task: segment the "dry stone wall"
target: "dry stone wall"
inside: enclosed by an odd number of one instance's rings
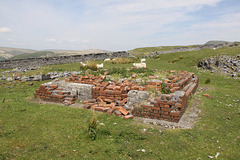
[[[71,63],[86,61],[91,60],[100,60],[108,58],[125,57],[129,57],[129,53],[128,53],[125,51],[118,51],[120,52],[106,53],[96,53],[79,55],[65,56],[54,57],[42,58],[31,58],[23,59],[9,60],[1,61],[0,64],[0,69],[5,69],[21,67],[21,68],[24,67],[25,68],[29,66],[41,66],[58,64]]]

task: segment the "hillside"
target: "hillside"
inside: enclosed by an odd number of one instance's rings
[[[34,58],[47,57],[51,57],[56,55],[54,52],[50,51],[39,51],[31,53],[26,53],[18,55],[15,56],[10,58],[11,59],[19,59]]]
[[[135,56],[152,57],[161,54],[166,54],[178,52],[193,51],[198,51],[204,49],[218,49],[224,47],[230,47],[239,46],[240,44],[240,42],[235,42],[221,41],[211,40],[213,41],[209,41],[204,44],[200,45],[196,45],[180,46],[166,46],[148,47],[138,48],[131,50],[127,51],[131,54]]]
[[[1,60],[14,59],[18,59],[33,58],[48,57],[57,56],[61,56],[76,55],[81,54],[98,53],[109,53],[113,51],[111,51],[103,50],[99,49],[77,50],[39,50],[40,51],[29,49],[14,48],[4,47],[0,47],[0,62]]]
[[[11,59],[19,59],[34,58],[49,57],[60,56],[64,56],[77,55],[82,54],[99,53],[110,53],[111,51],[102,50],[98,49],[91,49],[87,50],[47,50],[39,51],[31,53],[26,53],[15,56],[10,58]]]
[[[19,81],[8,82],[0,79],[0,159],[168,159],[193,160],[200,159],[239,159],[240,155],[239,149],[240,139],[240,125],[239,120],[240,112],[239,108],[240,102],[240,89],[239,80],[206,70],[196,68],[197,64],[200,60],[214,56],[222,55],[235,56],[240,54],[240,46],[235,47],[224,47],[217,49],[204,49],[197,51],[192,51],[164,54],[154,58],[146,58],[147,67],[150,69],[156,69],[160,71],[172,70],[193,72],[199,79],[199,88],[189,101],[189,105],[185,113],[191,113],[192,109],[197,108],[199,111],[198,115],[194,114],[188,116],[197,117],[193,128],[185,129],[176,128],[170,129],[154,123],[150,124],[144,123],[138,119],[128,120],[113,115],[109,115],[105,113],[96,112],[97,118],[97,136],[96,140],[92,140],[87,137],[87,132],[93,112],[76,106],[69,107],[53,103],[44,103],[35,98],[33,94],[40,85],[48,81],[21,82]],[[81,71],[79,65],[75,63],[69,63],[42,67],[38,70],[27,71],[21,75],[34,75],[42,73],[72,71]],[[118,64],[104,63],[104,69],[121,68],[130,68],[134,64]],[[142,48],[144,52],[152,51],[151,48]],[[208,98],[202,95],[207,93],[214,98]],[[12,76],[12,72],[4,75],[7,76]],[[4,70],[0,70],[0,75]],[[104,61],[95,61],[101,63]]]
[[[0,61],[2,60],[11,59],[15,59],[36,58],[45,57],[60,56],[79,55],[79,54],[100,53],[111,53],[112,51],[98,49],[78,50],[56,50],[54,49],[40,50],[24,49],[18,48],[0,47]],[[135,56],[147,56],[151,55],[156,52],[164,52],[168,53],[173,52],[199,50],[204,48],[213,47],[219,47],[228,46],[234,44],[238,44],[239,46],[239,42],[218,41],[209,41],[204,44],[200,45],[177,46],[164,46],[148,47],[138,48],[131,50],[127,51],[131,54]]]
[[[214,41],[216,40],[212,40],[207,42],[206,41],[205,45],[219,45],[224,44],[228,45],[232,43],[233,42],[225,41],[216,41],[218,40]]]
[[[36,50],[28,49],[14,48],[4,47],[0,47],[0,60],[3,60],[8,59],[21,54],[26,53],[31,53],[36,52]]]
[[[188,46],[164,46],[148,47],[138,48],[131,50],[127,51],[131,54],[136,55],[134,56],[139,56],[153,54],[154,52],[169,51],[174,50],[176,48],[191,48],[196,47],[201,45],[190,45]]]

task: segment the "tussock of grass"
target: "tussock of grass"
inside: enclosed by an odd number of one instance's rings
[[[108,61],[107,62],[107,63],[118,64],[123,64],[132,63],[136,60],[132,58],[115,58],[115,59]]]
[[[97,70],[97,65],[96,61],[92,60],[93,61],[88,61],[86,62],[86,66],[80,65],[80,69],[85,70],[89,69],[93,70]]]

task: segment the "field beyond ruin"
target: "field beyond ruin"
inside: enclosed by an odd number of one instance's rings
[[[80,63],[71,63],[42,66],[33,70],[14,72],[9,69],[1,69],[0,77],[4,77],[0,81],[0,159],[239,159],[240,135],[240,125],[239,121],[240,113],[240,84],[239,73],[229,74],[223,74],[197,67],[199,62],[212,57],[225,55],[235,57],[240,54],[240,46],[217,48],[162,54],[146,57],[147,70],[141,72],[133,69],[133,63],[139,63],[142,57],[131,58],[127,63],[105,63],[101,59],[94,62],[98,64],[104,64],[103,69],[94,72],[89,69],[80,69]],[[150,94],[148,99],[153,99],[156,104],[149,102],[139,105],[150,106],[150,110],[143,111],[143,109],[125,110],[134,115],[133,119],[123,118],[125,111],[119,117],[114,114],[108,114],[101,112],[95,112],[97,120],[97,136],[94,141],[88,137],[87,132],[93,113],[91,109],[99,111],[101,106],[93,106],[97,102],[104,101],[102,108],[109,108],[106,106],[123,107],[122,103],[126,101],[126,92],[120,86],[129,87],[139,91],[148,91]],[[180,113],[181,108],[178,102],[167,106],[168,110],[161,112],[164,107],[157,104],[157,97],[166,94],[170,95],[177,91],[183,90],[195,77],[198,85],[189,93],[186,106],[183,113],[191,118],[191,127],[184,128],[162,123],[156,120],[167,120],[177,124],[181,116],[177,117],[175,113]],[[55,98],[46,96],[47,89],[51,88],[52,93],[59,81],[81,83],[92,85],[90,98],[80,100],[75,97],[54,96]],[[66,97],[68,102],[74,100],[75,105],[60,103],[55,103],[56,98]],[[46,74],[51,73],[51,80],[37,79],[35,75]],[[138,50],[138,56],[151,52],[145,47],[144,51]],[[17,78],[16,74],[22,77],[27,77],[29,81],[24,81]],[[112,84],[107,84],[103,90],[110,89],[104,93],[101,85],[109,83],[110,79]],[[181,86],[181,80],[186,80],[188,76],[189,82]],[[77,91],[77,96],[89,96]],[[51,101],[51,104],[40,101],[39,99]],[[161,84],[166,81],[165,92]],[[132,81],[136,84],[131,86],[126,85]],[[42,84],[50,84],[55,86],[46,87]],[[132,68],[133,70],[126,71],[122,68]],[[90,101],[87,99],[95,99],[94,104]],[[123,78],[122,82],[116,81]],[[13,73],[16,77],[14,81]],[[104,75],[104,79],[99,78]],[[7,79],[12,76],[12,80]],[[61,101],[65,102],[66,98]]]

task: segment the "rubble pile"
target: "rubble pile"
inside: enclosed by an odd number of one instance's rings
[[[39,98],[45,101],[49,101],[58,103],[62,103],[66,105],[69,105],[75,103],[76,97],[76,95],[71,95],[70,92],[63,88],[61,88],[56,85],[54,85],[50,82],[51,83],[45,83],[40,85],[40,88],[35,90],[35,97],[38,98]]]
[[[107,81],[106,78],[107,71],[105,75],[97,76],[92,75],[88,74],[87,76],[77,75],[73,75],[66,79],[64,83],[68,86],[68,84],[85,84],[88,88],[91,87],[91,98],[83,101],[84,107],[86,109],[93,109],[97,111],[106,112],[109,114],[114,114],[117,116],[124,116],[125,119],[133,118],[133,116],[163,120],[178,122],[187,107],[187,102],[189,95],[194,93],[198,85],[199,78],[192,73],[184,71],[180,71],[176,72],[174,71],[163,80],[159,80],[156,76],[149,76],[149,80],[148,80],[146,85],[141,85],[137,83],[134,79],[131,80],[127,79],[120,81]],[[82,92],[81,87],[80,90],[72,92],[70,93],[79,98]],[[168,94],[158,94],[163,91],[168,90]],[[67,96],[60,100],[63,102],[70,97]],[[149,97],[154,94],[149,92],[157,92],[159,93],[154,95],[156,97]],[[41,87],[36,91],[35,95],[39,94]],[[61,83],[52,83],[55,84],[61,84],[61,87],[65,85]],[[43,94],[40,98],[45,100]],[[47,92],[49,95],[54,93]],[[51,85],[45,88],[49,89]],[[75,98],[72,102],[74,103]],[[45,92],[41,92],[42,93],[47,93]]]

